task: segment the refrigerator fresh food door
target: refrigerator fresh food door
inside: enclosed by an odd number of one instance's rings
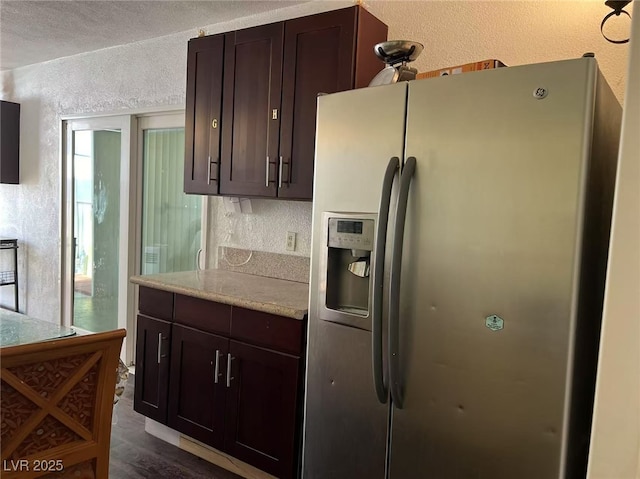
[[[417,160],[408,199],[400,291],[398,388],[402,397],[402,409],[392,408],[390,479],[439,478],[543,479],[563,477],[567,432],[567,415],[580,248],[584,188],[592,118],[596,64],[593,58],[493,70],[411,82],[408,98],[406,156]]]
[[[384,261],[384,253],[375,258],[378,244],[386,244],[386,238],[379,242],[377,224],[385,175],[390,164],[398,164],[403,152],[407,83],[402,83],[381,87],[367,88],[319,97],[316,143],[315,180],[314,190],[307,366],[307,380],[303,453],[303,479],[383,479],[385,475],[389,406],[379,401],[377,394],[383,388],[374,386],[372,347],[372,309],[374,297],[369,297],[369,314],[350,314],[327,304],[328,237],[331,219],[349,221],[372,221],[376,237],[372,252],[370,275],[374,273],[376,261]],[[361,227],[355,223],[345,223],[341,231],[356,235]],[[381,286],[374,294],[384,294]]]

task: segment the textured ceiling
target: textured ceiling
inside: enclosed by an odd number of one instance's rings
[[[36,1],[26,0],[0,0],[0,70],[6,70],[76,54],[185,31],[296,4],[305,3],[311,0],[273,1],[234,0],[230,1],[142,0],[138,1],[68,0]]]

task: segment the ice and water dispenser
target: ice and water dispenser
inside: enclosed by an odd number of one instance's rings
[[[322,292],[320,318],[370,329],[368,318],[370,314],[371,306],[373,263],[375,259],[373,254],[375,235],[375,219],[377,215],[367,214],[352,215],[340,213],[324,213],[325,233],[321,273],[325,272],[325,287]]]

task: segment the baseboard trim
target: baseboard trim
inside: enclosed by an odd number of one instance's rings
[[[180,435],[180,443],[178,447],[220,467],[234,473],[247,479],[277,479],[276,477],[269,474],[246,463],[209,446],[186,436]]]
[[[200,458],[247,479],[277,479],[276,477],[269,474],[229,455],[187,436],[183,435],[179,432],[160,423],[149,418],[145,418],[145,431],[151,435],[190,453],[200,457]]]
[[[177,447],[180,447],[180,433],[162,424],[147,417],[145,417],[145,431],[151,435]]]

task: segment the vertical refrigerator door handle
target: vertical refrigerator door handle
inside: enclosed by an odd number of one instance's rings
[[[405,162],[400,179],[400,186],[394,230],[394,239],[390,275],[389,306],[389,334],[388,338],[389,346],[389,379],[392,401],[399,410],[403,408],[402,390],[400,386],[399,357],[399,327],[400,305],[400,285],[404,231],[409,189],[416,166],[416,161],[415,157],[409,157]]]
[[[394,179],[399,169],[399,157],[392,157],[387,166],[383,180],[379,210],[374,256],[375,264],[373,278],[372,336],[372,366],[375,389],[379,402],[383,404],[387,403],[388,391],[384,381],[382,350],[382,305],[384,278],[384,269],[385,247],[392,188]]]

